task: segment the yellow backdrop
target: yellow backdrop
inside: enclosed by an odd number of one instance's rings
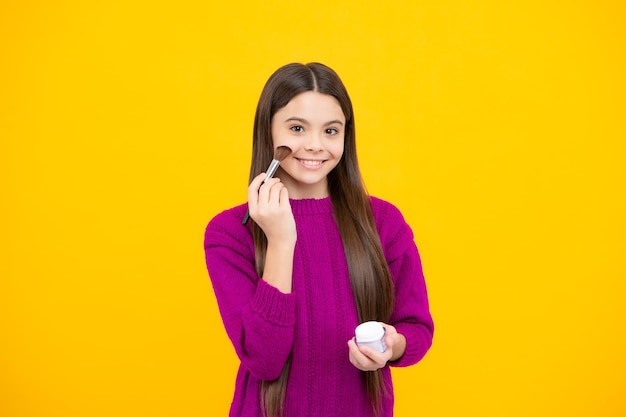
[[[238,361],[222,327],[204,265],[202,242],[205,225],[214,213],[245,200],[253,114],[259,92],[270,73],[285,62],[321,61],[335,68],[346,82],[355,104],[360,160],[369,192],[398,204],[413,228],[421,251],[437,327],[433,349],[418,366],[394,371],[397,389],[397,416],[626,416],[625,205],[626,81],[624,7],[619,1],[329,1],[302,2],[262,1],[31,1],[4,1],[0,6],[0,257],[0,415],[9,417],[192,416],[227,415]]]

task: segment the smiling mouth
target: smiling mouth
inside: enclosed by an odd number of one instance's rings
[[[322,160],[313,160],[297,159],[300,163],[306,166],[312,167],[316,167],[321,165],[326,161]]]

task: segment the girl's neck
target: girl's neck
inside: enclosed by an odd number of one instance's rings
[[[289,192],[289,198],[294,200],[311,199],[322,199],[330,196],[328,188],[327,181],[325,181],[313,184],[304,184],[293,181],[293,179],[289,177],[285,178],[281,177],[281,180]]]

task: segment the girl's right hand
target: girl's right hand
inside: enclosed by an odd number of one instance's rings
[[[281,182],[279,178],[272,178],[263,185],[263,181],[266,177],[266,173],[261,173],[253,180],[248,188],[248,208],[250,213],[250,217],[261,227],[268,239],[268,243],[272,242],[286,244],[295,244],[297,236],[295,222],[290,203],[287,189]]]

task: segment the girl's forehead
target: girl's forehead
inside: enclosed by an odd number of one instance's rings
[[[282,119],[285,117],[298,117],[313,121],[319,119],[338,119],[345,123],[345,116],[338,100],[334,97],[330,95],[312,91],[307,91],[294,96],[285,106],[279,109],[274,116],[275,118]]]

